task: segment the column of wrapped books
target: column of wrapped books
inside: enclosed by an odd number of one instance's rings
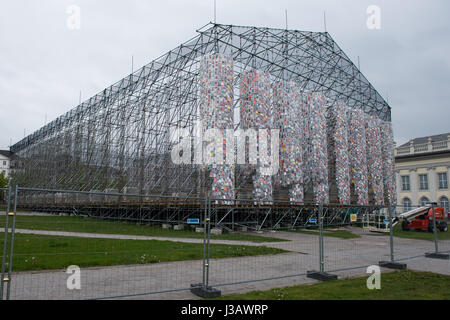
[[[227,163],[227,159],[234,156],[234,151],[227,154],[226,137],[226,131],[233,128],[233,61],[231,57],[221,54],[210,54],[212,55],[203,56],[200,61],[199,79],[200,89],[200,114],[202,121],[203,132],[209,129],[215,129],[220,134],[212,138],[213,147],[210,154],[211,160],[207,167],[209,170],[212,181],[211,190],[211,197],[219,202],[224,203],[231,204],[235,197],[234,174],[234,166]]]
[[[269,134],[272,124],[272,104],[271,100],[272,90],[270,76],[268,73],[258,70],[252,70],[241,75],[240,90],[241,109],[240,114],[241,129],[251,129],[258,132],[258,141],[257,145],[258,153],[258,159],[253,178],[253,196],[255,204],[271,204],[273,200],[273,194],[272,175],[265,172],[270,166],[270,150],[263,150],[264,146],[269,148],[270,144],[270,139]]]
[[[350,111],[349,124],[349,145],[350,167],[350,172],[351,182],[354,188],[354,193],[356,197],[356,201],[358,205],[368,205],[369,202],[368,193],[367,157],[366,140],[366,116],[363,110],[357,109],[353,109]]]
[[[280,153],[280,164],[279,173],[277,177],[277,184],[285,187],[289,187],[289,195],[291,203],[299,203],[304,201],[304,192],[303,181],[304,173],[303,152],[304,140],[303,142],[304,128],[304,121],[302,111],[303,97],[300,90],[295,83],[278,82],[273,86],[273,90],[275,127],[280,130],[280,141],[279,145]]]

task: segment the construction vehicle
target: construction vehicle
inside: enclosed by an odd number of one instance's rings
[[[403,231],[416,230],[422,230],[430,232],[434,232],[433,215],[433,208],[429,207],[421,207],[404,213],[395,218],[393,222],[393,226],[401,222],[402,229]],[[444,232],[448,232],[448,225],[445,219],[445,209],[441,207],[436,207],[434,208],[436,223],[436,227],[439,231]]]

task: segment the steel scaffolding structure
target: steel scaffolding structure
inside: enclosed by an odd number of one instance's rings
[[[328,99],[328,105],[343,104],[352,109],[359,109],[385,123],[391,122],[391,109],[387,103],[334,41],[327,32],[306,32],[294,30],[236,26],[210,23],[198,30],[198,35],[119,81],[12,146],[11,150],[20,160],[13,180],[21,186],[53,189],[74,190],[177,197],[203,197],[209,194],[213,181],[203,165],[175,165],[169,156],[175,144],[177,130],[184,128],[194,135],[196,121],[201,120],[198,84],[201,58],[210,54],[221,54],[231,58],[234,64],[231,90],[235,97],[232,101],[233,126],[235,130],[241,126],[239,117],[241,102],[239,92],[242,75],[256,69],[279,81],[286,83],[295,83],[302,91],[320,94]],[[251,199],[251,178],[246,171],[236,167],[235,180],[235,197],[241,199]],[[336,175],[329,156],[330,202],[337,202],[338,192],[334,181]],[[274,200],[289,200],[288,189],[279,188],[274,194]],[[305,187],[305,201],[312,201],[311,188]]]

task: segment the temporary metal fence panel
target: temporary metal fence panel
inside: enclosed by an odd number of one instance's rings
[[[0,191],[4,208],[3,214],[0,220],[0,245],[2,249],[1,264],[0,293],[0,300],[5,299],[9,299],[10,293],[11,265],[11,259],[13,252],[13,247],[10,246],[13,242],[12,236],[15,225],[15,206],[11,203],[12,195],[12,190],[10,186],[9,188],[1,188]]]
[[[72,192],[60,190],[19,189],[17,197],[21,207],[31,212],[18,212],[16,219],[16,226],[14,243],[13,274],[11,281],[11,299],[94,299],[138,296],[146,294],[190,289],[191,284],[202,282],[203,233],[197,233],[188,225],[179,223],[180,219],[197,218],[201,219],[205,209],[205,199],[170,199],[162,197],[147,197],[133,194]],[[164,229],[158,222],[163,216],[169,220]],[[81,199],[87,203],[82,206],[77,203]],[[152,215],[151,211],[159,214]],[[213,250],[213,255],[218,253]]]
[[[396,259],[401,260],[407,259],[411,257],[423,256],[427,253],[440,252],[449,252],[450,248],[450,240],[447,232],[439,230],[439,223],[444,222],[448,225],[448,218],[441,220],[436,220],[437,226],[435,235],[428,227],[433,226],[433,220],[426,217],[430,209],[432,210],[432,205],[427,205],[423,206],[417,205],[407,207],[399,206],[395,207],[395,212],[398,222],[394,228],[395,244],[395,253]],[[424,208],[422,213],[417,217],[410,217],[407,219],[401,219],[401,215],[414,210],[420,210],[420,208]],[[419,221],[429,220],[428,226],[418,229],[413,228],[411,225],[411,221],[415,219]]]
[[[234,228],[245,236],[240,243],[251,247],[253,252],[249,257],[244,251],[240,256],[223,259],[211,259],[210,264],[210,275],[209,282],[211,286],[220,288],[224,287],[235,292],[253,287],[252,283],[264,281],[278,286],[291,284],[296,280],[304,279],[308,270],[315,266],[319,258],[318,235],[313,232],[293,229],[293,225],[304,223],[308,226],[314,226],[317,220],[317,205],[302,206],[280,201],[271,205],[256,204],[253,200],[235,200],[233,207],[221,205],[221,201],[212,201],[212,222],[221,211],[228,216],[221,215],[223,220],[218,224],[218,228]],[[234,227],[230,224],[233,219],[232,214],[244,209],[249,217],[246,226],[234,225]],[[262,238],[254,239],[256,235]],[[302,215],[301,220],[298,215]]]
[[[364,267],[372,265],[378,265],[380,261],[390,261],[390,252],[389,233],[385,231],[389,229],[388,212],[387,208],[363,206],[342,206],[342,214],[356,215],[359,219],[353,223],[351,228],[324,227],[323,236],[323,257],[323,267],[326,272],[333,273],[337,271],[348,271],[353,273],[352,269],[359,268],[365,273]],[[376,226],[380,228],[375,231],[373,226],[369,229],[365,229],[361,227],[362,218],[368,215],[375,215],[377,221]],[[324,217],[329,209],[324,207]]]

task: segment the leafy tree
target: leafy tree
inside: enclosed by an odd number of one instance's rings
[[[0,174],[0,188],[5,188],[7,187],[9,183],[9,179],[6,177],[5,176],[3,172],[1,173]]]
[[[9,180],[9,179],[4,176],[3,172],[1,173],[0,174],[0,188],[6,188],[8,186]],[[6,192],[2,190],[0,190],[0,201],[2,204],[5,200],[5,196]]]

